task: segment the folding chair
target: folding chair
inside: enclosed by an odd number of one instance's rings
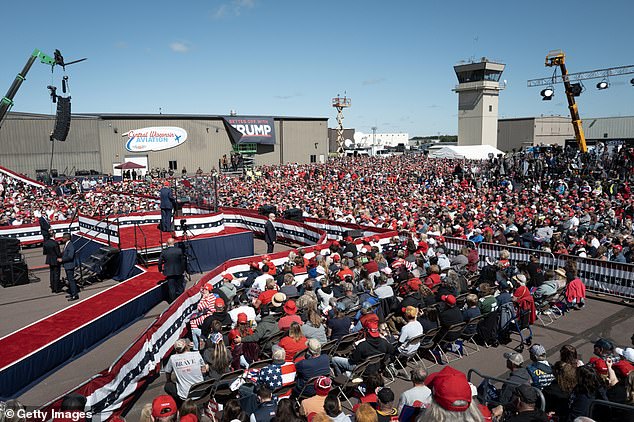
[[[304,349],[299,351],[295,354],[293,358],[293,362],[297,361],[297,359],[302,358],[304,358],[308,350],[308,348],[306,348]]]
[[[267,338],[263,339],[261,339],[259,343],[263,350],[265,344],[269,343],[272,345],[278,344],[280,340],[288,334],[284,331],[280,331]],[[263,351],[262,350],[262,355],[268,357],[266,358],[271,358],[273,354]]]
[[[333,350],[332,353],[333,356],[346,356],[350,354],[353,350],[355,346],[355,343],[359,336],[359,333],[352,333],[344,336],[340,339],[337,345],[336,349]]]
[[[308,379],[304,384],[302,388],[298,394],[295,398],[298,404],[299,405],[302,399],[307,398],[309,397],[304,395],[305,391],[308,386],[313,386],[315,382],[320,376],[316,376]]]
[[[238,370],[223,374],[217,381],[215,388],[212,395],[213,398],[216,402],[224,405],[229,400],[237,397],[238,391],[233,391],[230,387],[233,382],[244,374],[244,370]]]
[[[254,369],[261,369],[271,364],[273,360],[271,359],[264,359],[251,363],[249,366],[249,370]]]
[[[321,354],[325,354],[331,356],[332,352],[336,349],[339,342],[339,340],[335,339],[331,340],[321,346]]]
[[[190,387],[187,398],[193,400],[196,405],[200,405],[205,404],[210,400],[215,390],[216,386],[216,380],[205,380],[195,384]]]
[[[455,353],[452,349],[452,354],[453,353],[459,357],[452,360],[445,352],[445,347],[450,346],[453,348],[457,346],[456,343],[466,324],[465,322],[461,322],[453,325],[449,327],[442,333],[440,338],[437,339],[436,345],[436,349],[439,353],[442,359],[447,363],[453,362],[458,360],[463,357],[462,353],[459,348]],[[455,338],[451,338],[455,335]]]
[[[416,350],[412,353],[408,355],[399,352],[399,354],[395,360],[395,366],[400,367],[406,374],[406,376],[402,378],[409,382],[409,376],[407,376],[407,366],[410,360],[414,360],[420,346],[421,342],[427,337],[425,333],[419,335],[408,340],[403,346],[406,348],[416,345],[417,346]],[[394,379],[398,374],[398,367],[396,372]]]
[[[475,353],[480,351],[479,346],[474,339],[477,334],[478,334],[477,329],[481,321],[484,319],[485,315],[480,315],[467,321],[460,336],[463,342],[463,350],[466,355],[470,355],[469,350],[470,348],[473,352],[471,354]],[[470,343],[474,346],[472,347],[467,345]]]
[[[418,349],[414,357],[414,360],[420,363],[427,369],[426,363],[422,354],[426,351],[431,356],[434,362],[430,367],[440,364],[437,359],[432,350],[435,348],[435,338],[438,334],[440,330],[440,326],[436,328],[428,331],[429,332],[424,333],[424,337],[420,340]]]
[[[354,406],[345,392],[349,389],[358,387],[363,382],[362,378],[368,366],[378,363],[384,355],[380,354],[369,358],[364,362],[357,365],[351,372],[350,377],[343,373],[333,379],[333,383],[339,388],[342,394],[350,406],[350,411]]]
[[[543,326],[547,326],[553,323],[555,319],[553,315],[553,311],[551,309],[551,305],[548,299],[553,296],[542,298],[539,304],[536,304],[537,318],[541,322]]]
[[[466,298],[469,293],[465,293],[458,295],[456,298],[456,307],[458,307],[460,309],[464,306],[466,302]]]

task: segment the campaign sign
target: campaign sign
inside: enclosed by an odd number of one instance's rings
[[[270,117],[257,117],[236,116],[222,117],[226,127],[228,125],[239,132],[242,136],[234,136],[235,130],[227,130],[233,143],[248,143],[267,144],[271,145],[275,144],[275,133],[274,118]]]
[[[176,147],[185,142],[187,138],[187,133],[184,129],[177,127],[150,127],[127,131],[121,136],[128,137],[125,147],[129,152],[138,152],[157,151],[164,150]]]

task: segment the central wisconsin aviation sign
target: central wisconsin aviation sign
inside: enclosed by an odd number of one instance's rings
[[[125,145],[126,149],[131,152],[136,152],[159,151],[168,149],[179,146],[187,140],[187,133],[184,129],[177,127],[149,127],[130,131],[123,134],[123,137],[127,136],[128,140]]]

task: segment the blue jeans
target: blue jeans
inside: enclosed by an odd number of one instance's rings
[[[192,328],[191,332],[192,334],[192,339],[193,345],[192,350],[194,351],[198,351],[199,349],[200,342],[200,338],[202,334],[200,328]]]
[[[332,362],[334,369],[336,377],[337,376],[346,371],[351,371],[355,369],[356,365],[350,363],[348,358],[336,356],[332,358]]]

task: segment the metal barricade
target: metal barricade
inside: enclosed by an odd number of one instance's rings
[[[611,420],[630,421],[634,420],[634,406],[623,404],[602,400],[593,400],[590,404],[589,412],[588,416],[594,420],[598,421],[603,420]]]
[[[497,261],[501,251],[505,249],[509,251],[510,256],[509,261],[514,265],[521,263],[525,263],[529,262],[530,256],[533,255],[537,256],[544,269],[556,269],[556,261],[555,257],[552,253],[539,250],[530,249],[513,246],[489,243],[482,243],[477,247],[481,258],[478,266],[481,268],[485,265],[484,256],[494,261]]]
[[[578,275],[585,285],[587,290],[597,293],[612,295],[624,298],[634,298],[634,265],[630,264],[614,262],[561,254],[557,258],[557,266],[564,267],[568,261],[574,261],[577,269]]]
[[[450,237],[442,236],[444,239],[443,246],[446,251],[450,252],[455,255],[460,253],[461,249],[465,247],[469,247],[477,250],[476,244],[472,241],[465,239]],[[435,239],[437,239],[441,236],[433,235],[428,235]]]

